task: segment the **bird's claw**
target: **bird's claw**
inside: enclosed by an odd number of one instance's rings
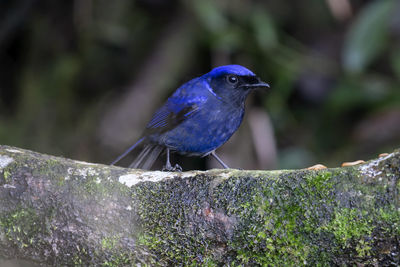
[[[180,165],[176,164],[175,165],[173,168],[170,164],[169,166],[167,165],[163,166],[162,171],[175,172],[182,172],[182,167]]]
[[[182,167],[180,165],[176,164],[175,165],[173,169],[175,170],[173,171],[182,172]]]

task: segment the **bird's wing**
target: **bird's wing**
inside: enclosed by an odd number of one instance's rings
[[[207,95],[205,94],[203,81],[199,81],[198,79],[194,79],[181,87],[172,95],[160,109],[156,111],[149,123],[147,125],[145,135],[156,133],[163,133],[172,129],[191,117],[198,112],[201,107],[207,100]]]
[[[145,134],[162,133],[170,130],[174,128],[180,124],[187,119],[194,115],[199,109],[202,103],[202,99],[197,99],[194,101],[186,99],[182,99],[170,98],[160,109],[156,111],[149,123],[147,125]]]

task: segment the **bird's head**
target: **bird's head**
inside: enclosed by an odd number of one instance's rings
[[[220,98],[226,101],[243,105],[247,95],[251,91],[255,89],[264,89],[269,88],[269,84],[262,81],[252,72],[246,68],[242,66],[238,65],[226,65],[215,68],[208,73],[203,76],[206,78],[211,90]]]

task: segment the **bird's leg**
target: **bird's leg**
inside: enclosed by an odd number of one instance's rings
[[[162,171],[176,171],[181,172],[182,170],[182,169],[177,163],[173,168],[170,162],[170,152],[169,148],[166,148],[166,162],[165,167],[164,165]]]
[[[173,169],[170,162],[170,152],[168,147],[166,150],[166,164],[164,165],[162,170],[165,171],[171,171]]]
[[[225,169],[229,169],[228,165],[227,165],[216,155],[215,151],[211,152],[210,155],[212,155]]]

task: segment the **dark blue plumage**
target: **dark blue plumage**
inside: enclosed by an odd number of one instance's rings
[[[149,169],[162,151],[167,150],[167,160],[165,169],[173,170],[169,160],[169,152],[173,151],[185,155],[204,156],[212,154],[225,168],[229,167],[215,154],[215,150],[226,142],[240,126],[244,115],[244,104],[247,96],[254,88],[265,88],[270,86],[263,82],[251,71],[239,65],[226,65],[214,69],[208,73],[192,80],[179,87],[160,109],[156,111],[138,142],[131,147],[111,164],[114,164],[124,157],[139,144],[145,144],[142,151],[130,167]]]

